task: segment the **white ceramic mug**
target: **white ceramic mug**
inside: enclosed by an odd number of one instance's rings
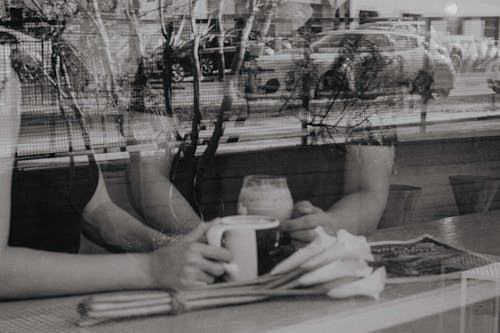
[[[209,229],[206,234],[208,243],[215,246],[222,246],[229,250],[233,257],[232,262],[226,266],[226,274],[225,279],[231,281],[250,281],[265,273],[269,272],[273,267],[272,254],[279,246],[279,220],[271,217],[255,215],[236,215],[222,218],[220,223],[216,224]]]

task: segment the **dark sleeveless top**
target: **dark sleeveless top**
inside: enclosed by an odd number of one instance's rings
[[[79,238],[81,230],[80,221],[83,210],[92,197],[96,189],[99,175],[97,164],[92,156],[86,163],[72,165],[68,162],[64,167],[55,167],[30,169],[15,168],[13,173],[12,188],[11,221],[9,239],[9,245],[50,251],[65,252],[77,252],[79,248]]]
[[[69,252],[78,252],[81,227],[80,222],[83,210],[92,197],[97,187],[99,172],[97,164],[93,155],[89,155],[84,163],[70,163],[69,157],[67,164],[59,167],[49,167],[42,165],[36,168],[24,169],[16,166],[13,171],[11,193],[11,214],[9,238],[9,245],[52,251]],[[32,67],[23,66],[22,53],[16,57],[11,53],[12,66],[18,74],[13,76],[14,71],[10,71],[6,64],[0,74],[0,83],[7,83],[10,76],[13,83],[8,89],[21,89],[19,78],[27,79],[25,71]],[[22,133],[27,124],[21,117],[21,128],[19,132]],[[12,99],[11,103],[17,102]]]

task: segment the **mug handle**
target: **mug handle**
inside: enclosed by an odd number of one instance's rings
[[[220,224],[216,224],[208,229],[206,233],[206,235],[207,241],[209,245],[218,246],[222,246],[222,238],[225,232],[233,227],[234,229],[234,226]]]
[[[206,233],[207,243],[213,246],[222,246],[222,238],[225,232],[231,230],[250,230],[252,229],[244,226],[227,225],[221,224],[216,224],[208,229]],[[234,281],[238,280],[241,274],[240,267],[237,262],[238,260],[237,258],[233,258],[231,262],[227,264],[223,264],[225,273],[228,277],[229,281]]]
[[[234,229],[235,226],[219,224],[216,224],[208,229],[206,233],[206,238],[209,245],[221,247],[222,245],[222,238],[225,232],[231,229]],[[239,268],[237,264],[233,261],[227,264],[223,264],[225,272],[229,276],[231,280],[235,280],[239,273]]]

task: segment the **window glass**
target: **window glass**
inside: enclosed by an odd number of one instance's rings
[[[398,50],[403,50],[407,48],[408,48],[408,39],[406,36],[396,35],[391,35],[389,38],[389,39],[397,51]]]
[[[480,215],[500,208],[500,149],[500,17],[490,16],[500,12],[491,0],[486,8],[480,1],[472,5],[482,16],[471,16],[463,3],[457,15],[445,17],[419,17],[424,13],[436,13],[425,1],[397,1],[397,8],[390,8],[396,1],[267,1],[250,16],[245,1],[229,1],[220,19],[212,7],[217,1],[196,5],[196,19],[191,23],[186,5],[179,8],[171,1],[165,1],[164,22],[160,20],[158,1],[128,1],[140,7],[136,12],[124,12],[118,1],[106,1],[89,10],[74,1],[38,1],[40,6],[51,5],[41,17],[31,17],[38,7],[5,11],[0,24],[0,121],[7,111],[20,107],[20,130],[16,138],[0,131],[0,150],[15,154],[13,216],[14,243],[27,235],[31,243],[52,250],[77,250],[81,229],[92,237],[92,230],[80,228],[80,212],[97,184],[96,159],[112,200],[138,221],[167,234],[182,234],[188,231],[180,207],[191,207],[196,221],[237,214],[239,193],[244,175],[253,174],[277,174],[287,176],[294,201],[308,200],[319,210],[308,210],[321,218],[319,224],[338,220],[328,215],[332,205],[354,207],[355,213],[369,209],[373,224],[383,220],[399,225],[415,223],[407,228],[418,234],[433,220],[459,215],[465,211],[481,210]],[[340,201],[343,193],[361,182],[344,179],[346,174],[375,182],[382,179],[370,163],[383,163],[384,186],[375,183],[375,191],[364,190],[360,198],[376,192],[384,194],[376,210],[361,202]],[[392,184],[407,185],[423,189],[412,202],[405,193],[384,191]],[[455,187],[451,181],[455,175],[480,177],[480,184]],[[172,182],[188,202],[167,200],[175,188],[162,185]],[[353,230],[366,232],[369,237],[385,223],[360,229],[353,219]],[[389,148],[390,154],[365,156],[372,147]],[[9,74],[18,72],[17,89],[13,94]],[[74,16],[67,8],[53,9],[69,2],[76,4]],[[454,217],[444,227],[443,232],[454,232]],[[476,239],[462,245],[484,250]],[[72,212],[67,226],[58,213]],[[180,223],[163,228],[157,221],[176,221]],[[106,249],[115,253],[126,251],[104,243]],[[384,17],[396,10],[411,16]],[[224,46],[220,51],[217,37],[225,33]],[[30,1],[8,1],[9,5],[22,6]],[[347,155],[354,146],[361,152],[357,156]],[[242,31],[251,31],[247,42],[242,39]],[[49,15],[62,15],[63,19],[46,20]],[[491,246],[492,254],[500,256],[500,248]],[[433,0],[443,10],[446,1]],[[498,310],[488,320],[496,324]],[[482,219],[473,234],[482,232]],[[200,50],[195,48],[195,35],[200,41]],[[298,231],[299,236],[310,237],[311,233]],[[93,16],[93,10],[100,10],[101,16]],[[459,241],[468,237],[447,237]],[[160,219],[163,212],[173,213]]]
[[[407,28],[408,32],[413,33],[418,33],[417,28],[417,26],[410,24],[406,26],[408,27]]]
[[[408,37],[407,40],[407,48],[417,48],[418,46],[418,41],[417,39],[412,37]]]
[[[363,37],[363,41],[362,45],[367,48],[370,48],[371,46],[375,46],[381,49],[388,49],[393,46],[392,44],[386,36],[387,35],[381,34],[371,34],[373,35],[368,35]]]
[[[322,37],[317,41],[312,44],[312,47],[321,48],[331,48],[340,47],[348,40],[352,40],[361,38],[356,34],[329,34]]]

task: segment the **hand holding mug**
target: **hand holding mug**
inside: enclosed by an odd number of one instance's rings
[[[159,288],[172,289],[176,290],[204,286],[214,282],[215,278],[223,275],[225,271],[223,264],[231,261],[232,257],[230,252],[224,248],[202,243],[200,240],[214,223],[202,223],[189,234],[181,238],[172,244],[158,249],[150,254],[149,261],[150,269],[153,280],[153,284]]]
[[[333,222],[333,217],[320,208],[313,205],[308,201],[301,201],[296,203],[294,207],[293,218],[282,222],[279,228],[283,231],[289,233],[292,240],[306,243],[312,241],[316,235],[315,228],[318,226],[323,226],[325,230],[331,230]]]
[[[278,234],[279,221],[274,218],[264,216],[252,215],[223,217],[220,223],[213,225],[207,232],[207,240],[210,245],[225,247],[232,255],[232,260],[229,265],[225,265],[226,276],[226,280],[235,281],[251,281],[259,276],[268,272],[273,268],[274,264],[271,257],[272,253],[279,245],[279,232]]]

